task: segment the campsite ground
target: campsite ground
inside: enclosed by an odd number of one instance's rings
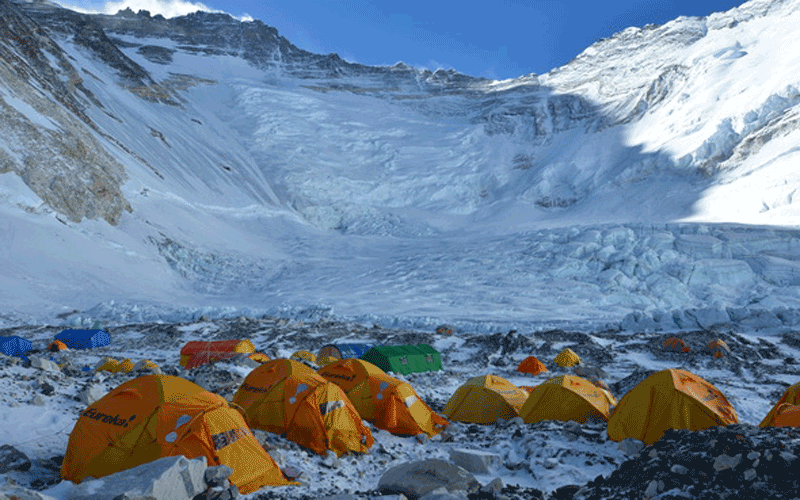
[[[103,357],[153,360],[167,373],[181,375],[229,399],[252,368],[221,362],[186,372],[178,366],[180,347],[188,341],[245,338],[272,357],[287,357],[299,348],[315,352],[332,341],[396,344],[429,343],[442,353],[443,371],[402,376],[433,409],[440,411],[457,388],[470,377],[492,373],[519,385],[536,385],[553,376],[574,370],[555,366],[552,359],[567,346],[581,356],[583,369],[595,369],[618,399],[652,370],[683,367],[717,386],[736,409],[740,423],[757,425],[788,386],[800,380],[800,337],[793,333],[763,335],[738,333],[735,329],[678,333],[694,349],[688,353],[666,352],[662,347],[666,334],[626,333],[615,331],[588,333],[562,331],[477,333],[457,332],[450,335],[328,321],[308,323],[268,317],[240,318],[177,323],[151,323],[108,328],[112,338],[111,346],[81,351],[63,351],[60,356],[70,360],[75,367],[92,366]],[[497,454],[503,463],[489,474],[476,476],[483,485],[499,476],[507,486],[507,496],[514,498],[513,485],[539,490],[547,495],[565,485],[584,485],[599,476],[608,477],[630,459],[616,443],[607,440],[603,423],[580,425],[551,421],[536,424],[484,426],[453,423],[447,432],[421,444],[415,437],[398,437],[371,427],[376,442],[369,455],[342,457],[337,467],[328,467],[322,458],[276,435],[256,433],[280,466],[293,465],[302,470],[302,486],[263,490],[246,498],[318,498],[328,494],[351,492],[364,495],[374,490],[384,470],[401,463],[426,458],[448,459],[451,448],[479,449]],[[108,391],[134,375],[85,372],[79,370],[49,371],[23,366],[15,358],[0,357],[0,367],[5,379],[16,382],[0,385],[0,399],[7,410],[1,413],[0,441],[24,452],[35,464],[28,472],[8,472],[7,477],[61,499],[67,498],[70,483],[60,482],[54,464],[64,455],[72,426],[83,406],[75,396],[89,386]],[[62,327],[23,326],[0,330],[0,335],[18,335],[31,339],[36,347],[44,347]],[[544,361],[550,371],[533,377],[516,372],[517,364],[531,354]],[[731,354],[717,359],[701,348],[718,337],[730,345]],[[518,489],[520,499],[533,494],[533,490]],[[641,477],[642,489],[650,478]]]

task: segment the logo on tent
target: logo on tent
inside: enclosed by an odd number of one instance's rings
[[[215,450],[219,450],[239,440],[239,439],[248,437],[249,433],[246,429],[238,428],[222,432],[211,436],[213,441]]]
[[[104,422],[105,423],[122,427],[128,427],[128,423],[135,419],[136,415],[127,418],[120,418],[118,414],[113,416],[99,412],[94,408],[89,408],[82,413],[81,416]]]

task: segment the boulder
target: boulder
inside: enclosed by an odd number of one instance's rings
[[[7,483],[0,486],[0,499],[5,500],[7,499],[12,500],[56,500],[54,497],[35,491],[27,489],[18,485]]]
[[[472,449],[457,448],[450,450],[450,461],[455,464],[465,469],[470,472],[477,474],[488,474],[493,469],[502,466],[502,458],[496,454]]]
[[[0,473],[6,473],[12,471],[25,471],[29,470],[32,464],[28,457],[22,452],[10,445],[5,444],[0,447]]]
[[[49,359],[33,356],[32,355],[29,359],[32,367],[46,371],[55,372],[59,372],[60,370],[59,365]]]
[[[461,491],[451,492],[444,487],[440,487],[423,496],[418,500],[468,500],[468,497],[465,491]]]
[[[78,396],[78,400],[88,406],[100,399],[106,394],[106,390],[100,386],[96,385],[87,385],[83,390],[79,392]]]
[[[438,488],[443,487],[449,492],[464,491],[468,493],[474,493],[480,488],[480,484],[470,472],[458,466],[442,460],[430,459],[401,464],[391,468],[385,472],[380,479],[377,488],[379,492],[386,494],[400,493],[405,495],[412,500],[416,500]]]
[[[190,460],[183,456],[162,457],[151,462],[98,479],[85,480],[70,491],[64,500],[112,500],[116,499],[135,500],[191,500],[206,489],[204,474],[207,467],[205,456]]]

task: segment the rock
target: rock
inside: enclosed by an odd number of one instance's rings
[[[47,395],[52,395],[55,391],[55,387],[51,384],[45,381],[44,381],[39,384],[40,391],[41,389],[42,394]]]
[[[546,458],[543,464],[543,466],[547,469],[552,469],[558,466],[561,463],[555,458]]]
[[[474,494],[481,486],[472,474],[459,466],[437,459],[430,459],[405,463],[391,468],[382,475],[378,484],[377,491],[387,494],[401,493],[412,499],[417,499],[440,487],[444,487],[450,492],[461,490]]]
[[[337,494],[325,496],[320,498],[320,500],[359,500],[360,497],[352,494]]]
[[[713,467],[717,472],[728,469],[732,469],[739,465],[742,458],[742,454],[738,454],[732,457],[725,454],[722,454],[715,459]]]
[[[751,468],[752,469],[747,469],[744,473],[744,479],[747,481],[751,481],[757,476],[757,472],[755,469]]]
[[[653,459],[658,458],[659,454],[657,450],[653,449],[648,453],[649,458]]]
[[[31,367],[46,371],[53,372],[59,372],[60,370],[59,366],[54,362],[48,359],[34,356],[32,356],[28,359],[30,359]]]
[[[290,480],[295,480],[301,476],[302,476],[303,472],[300,468],[294,465],[290,464],[285,467],[281,469],[282,473],[286,477]]]
[[[430,441],[430,437],[425,433],[419,433],[415,436],[417,441],[421,444],[425,444],[429,442]]]
[[[644,446],[644,443],[634,438],[625,438],[619,442],[618,446],[621,451],[627,455],[630,456],[634,455],[640,452]]]
[[[419,498],[419,500],[468,500],[468,497],[465,491],[461,491],[451,492],[444,487],[440,487],[432,491]]]
[[[684,475],[688,472],[687,468],[679,464],[674,464],[670,469],[670,471],[676,474]]]
[[[208,467],[204,473],[204,482],[210,487],[221,487],[226,488],[230,485],[223,485],[228,479],[233,472],[231,468],[225,465]]]
[[[450,461],[454,464],[459,466],[470,472],[477,474],[488,474],[491,470],[502,466],[502,458],[496,454],[472,449],[457,448],[450,450]]]
[[[493,499],[498,498],[502,491],[504,484],[502,478],[498,477],[489,483],[483,486],[479,490],[479,495]]]
[[[329,468],[336,468],[340,467],[341,463],[336,453],[331,450],[328,450],[325,457],[322,460],[322,464]]]
[[[586,379],[590,381],[601,380],[608,378],[608,374],[598,367],[592,366],[577,365],[573,367],[573,373],[576,375]]]
[[[64,500],[79,499],[83,500],[140,499],[150,499],[191,500],[206,489],[204,481],[204,473],[206,469],[206,457],[201,457],[191,460],[183,456],[162,457],[154,461],[95,480],[86,480],[71,490]]]
[[[23,453],[10,445],[5,444],[0,447],[0,473],[4,474],[10,471],[28,471],[32,464],[28,457]]]
[[[46,402],[42,395],[38,394],[37,394],[32,397],[30,403],[37,406],[45,406]]]
[[[139,374],[163,374],[162,370],[157,366],[150,366],[143,360],[141,360],[135,364],[132,369],[133,372]]]
[[[87,405],[88,406],[92,404],[103,397],[106,393],[105,389],[99,386],[95,385],[89,385],[82,390],[78,395],[78,400]]]
[[[798,457],[794,454],[790,452],[786,451],[779,452],[779,456],[788,462],[791,462],[797,458]]]
[[[657,495],[658,491],[658,481],[652,479],[645,490],[644,494],[644,498],[647,499],[652,498]]]
[[[524,418],[518,416],[513,418],[509,421],[510,425],[519,426],[525,425]]]
[[[0,486],[0,500],[56,500],[54,497],[30,490],[17,485],[7,483]]]

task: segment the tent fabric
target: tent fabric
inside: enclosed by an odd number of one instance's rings
[[[132,371],[149,370],[160,370],[159,366],[155,363],[149,360],[141,360],[136,363],[132,367]]]
[[[205,455],[210,465],[228,465],[233,471],[229,479],[243,493],[249,493],[267,485],[289,485],[277,465],[259,444],[248,427],[242,415],[222,398],[182,378],[166,375],[144,375],[120,385],[81,413],[70,435],[61,470],[61,478],[78,483],[89,476],[99,478],[167,456],[183,455],[190,459]]]
[[[361,417],[379,428],[398,435],[416,435],[423,432],[431,437],[441,432],[448,422],[430,409],[409,384],[388,375],[375,365],[363,360],[350,358],[342,360],[338,360],[319,369],[318,373],[325,379],[338,385],[344,390]]]
[[[565,348],[555,357],[554,361],[558,366],[563,367],[569,367],[574,366],[581,363],[580,357],[573,351],[569,348]]]
[[[534,388],[520,410],[520,416],[528,423],[533,423],[545,420],[556,420],[567,421],[572,420],[583,423],[592,418],[600,420],[608,421],[611,409],[617,403],[609,392],[595,385],[587,379],[573,375],[562,375],[550,379]]]
[[[100,360],[95,366],[95,371],[106,371],[116,373],[119,371],[119,361],[113,358],[109,357],[105,357]]]
[[[374,344],[366,343],[341,343],[337,344],[329,344],[322,347],[318,354],[318,358],[326,356],[331,356],[337,359],[359,358],[375,345]]]
[[[528,397],[528,392],[519,388],[504,378],[492,374],[471,378],[457,389],[451,397],[442,412],[448,420],[471,423],[495,424],[500,417],[509,420],[519,415],[519,411]]]
[[[54,339],[62,342],[71,349],[87,349],[108,346],[111,339],[109,334],[103,330],[95,329],[66,329],[55,336]]]
[[[686,342],[681,339],[674,337],[669,337],[664,341],[663,346],[664,350],[687,353],[691,351],[691,349]]]
[[[526,373],[535,375],[541,373],[549,371],[544,364],[534,356],[529,356],[518,365],[517,371],[522,373]]]
[[[56,352],[68,349],[67,345],[62,342],[63,341],[58,340],[54,340],[54,341],[50,343],[47,349],[50,352]]]
[[[320,366],[326,366],[337,361],[341,358],[337,358],[333,356],[322,356],[317,358],[317,364]],[[349,358],[344,358],[347,359],[351,359]]]
[[[369,429],[365,427],[359,414],[341,387],[325,379],[303,363],[288,359],[278,359],[265,363],[251,371],[235,394],[232,402],[243,409],[251,426],[283,436],[323,456],[329,448],[339,456],[347,452],[366,453],[375,441]]]
[[[255,348],[251,341],[238,339],[239,340],[207,341],[193,341],[187,342],[181,350],[180,355],[180,365],[188,369],[194,368],[201,365],[211,363],[216,361],[234,358],[239,354],[251,354],[255,352]]]
[[[442,369],[441,356],[434,348],[426,344],[419,344],[415,345],[387,346],[375,346],[364,354],[361,359],[369,362],[386,372],[392,372],[404,374],[431,371],[438,371]]]
[[[734,409],[719,389],[695,374],[680,369],[667,369],[652,374],[632,389],[622,398],[609,419],[608,426],[608,438],[617,441],[630,437],[637,439],[648,445],[660,439],[667,429],[680,429],[701,430],[716,426],[738,423],[738,418]]]
[[[25,353],[33,349],[33,344],[29,341],[18,336],[9,336],[5,337],[0,337],[0,352],[6,355],[11,356],[21,357],[25,356]]]
[[[251,359],[260,363],[264,363],[270,361],[270,358],[264,353],[260,352],[256,352],[249,355],[249,359]]]
[[[314,364],[317,364],[317,356],[307,350],[299,350],[291,354],[290,359],[306,360],[307,361]]]
[[[772,427],[800,427],[800,405],[784,403],[779,407],[771,424]]]
[[[783,404],[800,405],[800,381],[792,386],[788,387],[784,393],[764,418],[759,425],[761,428],[765,427],[772,426],[779,409]]]

